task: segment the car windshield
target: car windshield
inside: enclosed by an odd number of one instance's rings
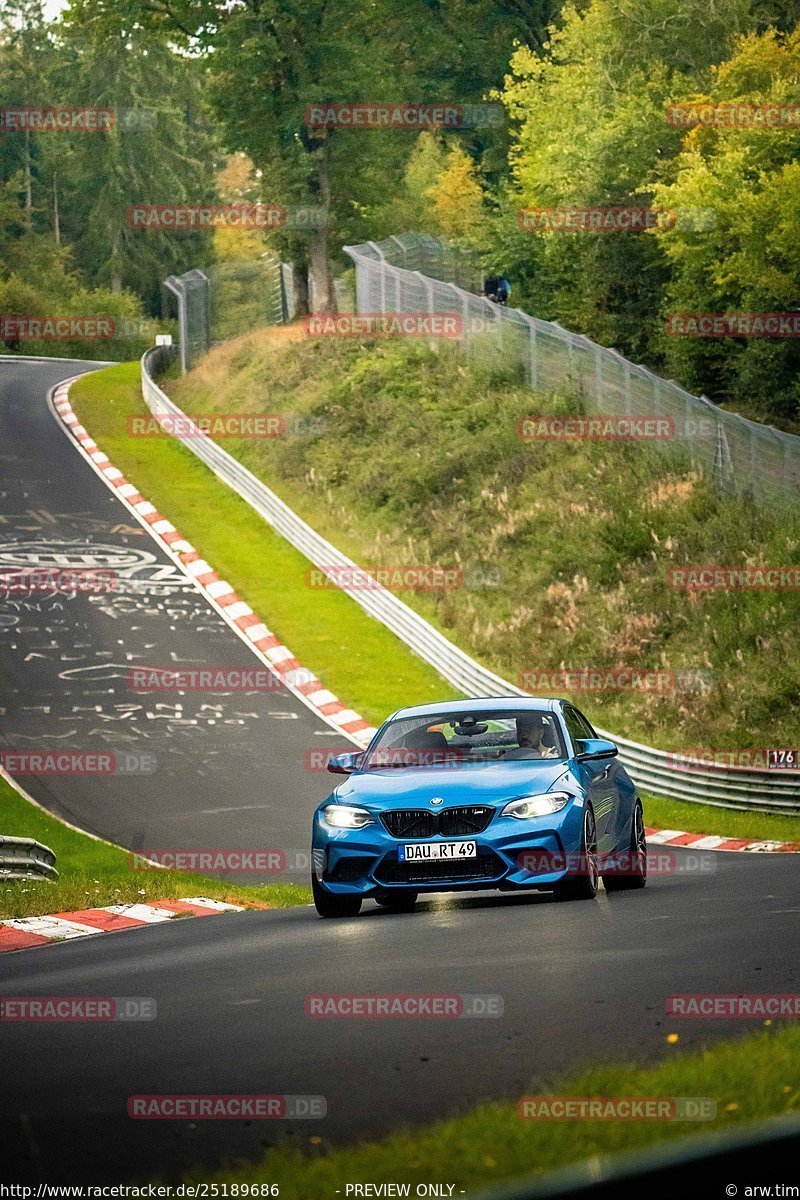
[[[564,744],[553,712],[529,709],[497,711],[489,709],[484,711],[457,712],[431,715],[418,714],[393,720],[385,726],[362,764],[361,769],[456,766],[472,762],[515,759],[533,761],[565,758]]]

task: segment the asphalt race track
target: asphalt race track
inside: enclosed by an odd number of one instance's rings
[[[0,592],[0,747],[4,750],[68,749],[113,751],[123,770],[110,775],[19,778],[36,800],[57,815],[127,847],[154,849],[260,848],[282,850],[290,869],[282,877],[308,881],[309,814],[329,789],[327,772],[305,770],[306,756],[316,748],[353,748],[274,678],[276,690],[220,694],[136,693],[127,684],[132,667],[263,667],[255,657],[70,444],[45,403],[46,392],[60,380],[87,368],[87,364],[0,361],[0,571],[20,565],[64,568],[81,563],[114,573],[114,590],[96,594],[11,596]]]
[[[389,914],[370,904],[354,921],[320,921],[311,908],[183,921],[1,956],[0,995],[136,996],[156,999],[157,1019],[142,1023],[3,1024],[3,1082],[0,1091],[0,1140],[9,1177],[19,1181],[112,1183],[160,1176],[169,1181],[232,1157],[251,1159],[285,1138],[302,1147],[312,1135],[340,1143],[424,1123],[468,1109],[483,1098],[511,1099],[548,1088],[566,1070],[602,1059],[654,1060],[670,1052],[665,1035],[676,1031],[683,1049],[753,1029],[759,1022],[667,1019],[664,1000],[674,992],[798,992],[797,857],[790,855],[676,853],[679,871],[654,878],[643,893],[604,894],[594,903],[559,904],[547,897],[474,896],[424,900],[412,915]],[[25,780],[25,787],[53,812],[125,844],[306,847],[309,812],[328,784],[303,767],[308,745],[331,742],[327,728],[287,693],[220,698],[221,719],[205,720],[198,705],[162,721],[148,715],[151,698],[130,697],[125,678],[129,664],[212,663],[246,664],[247,650],[184,581],[165,596],[142,570],[112,614],[86,597],[73,598],[57,613],[3,607],[3,747],[33,746],[63,728],[65,745],[153,751],[159,769],[133,777]],[[59,431],[44,402],[48,387],[77,369],[65,363],[0,364],[1,542],[99,546],[162,557]],[[326,1097],[327,1117],[323,1120],[184,1122],[130,1120],[125,1107],[130,1095],[267,1093]],[[498,1018],[327,1020],[305,1016],[309,993],[398,993],[500,995],[504,1014]]]

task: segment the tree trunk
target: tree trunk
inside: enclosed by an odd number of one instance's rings
[[[27,128],[25,131],[25,167],[24,171],[25,187],[25,224],[28,231],[30,232],[32,228],[32,182],[31,161],[30,138],[30,132]]]
[[[309,277],[310,307],[313,311],[325,313],[334,311],[332,282],[328,257],[328,239],[327,228],[314,231],[309,248]]]
[[[314,230],[309,243],[309,308],[316,312],[335,312],[335,304],[329,255],[328,213],[330,206],[330,183],[329,176],[330,154],[330,141],[326,139],[322,149],[316,152],[316,171],[315,190],[320,206],[324,211],[324,221],[321,227]]]
[[[294,263],[294,284],[296,303],[296,316],[302,316],[309,313],[309,280],[308,263]]]
[[[53,198],[54,220],[54,233],[56,246],[61,246],[60,225],[60,218],[57,183],[57,175],[54,171],[53,178]]]
[[[119,268],[121,233],[118,228],[114,235],[111,258],[112,273],[111,278],[111,291],[116,294],[122,293],[122,280]]]

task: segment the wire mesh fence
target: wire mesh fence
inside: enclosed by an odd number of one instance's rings
[[[430,236],[408,234],[343,248],[356,265],[356,299],[359,314],[423,313],[452,315],[460,349],[465,356],[519,373],[519,378],[540,394],[578,394],[586,414],[625,418],[635,421],[660,420],[667,434],[647,444],[689,461],[723,487],[748,494],[757,502],[796,501],[800,492],[800,438],[719,408],[708,398],[691,394],[674,381],[667,380],[580,335],[516,309],[506,308],[481,296],[481,273],[465,261],[465,256]]]
[[[212,344],[237,336],[259,326],[281,324],[287,319],[287,308],[280,260],[275,255],[265,254],[252,261],[224,261],[214,264],[208,271],[210,302],[210,332]]]
[[[192,270],[180,276],[170,276],[165,282],[165,288],[176,297],[178,310],[180,359],[182,373],[190,370],[213,345],[240,335],[260,326],[282,324],[293,319],[297,305],[292,267],[282,263],[276,255],[268,252],[253,260],[222,260],[204,271]]]
[[[201,270],[192,270],[180,276],[169,276],[163,285],[177,300],[181,371],[185,374],[210,347],[210,323],[209,282],[207,277]]]

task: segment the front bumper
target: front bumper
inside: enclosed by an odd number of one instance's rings
[[[576,798],[557,814],[525,821],[496,814],[482,834],[416,839],[393,837],[378,818],[373,823],[355,831],[330,828],[319,811],[315,814],[312,841],[312,861],[317,880],[333,894],[367,896],[406,888],[425,893],[499,888],[507,890],[551,888],[567,876],[569,864],[580,854],[583,822],[583,802]],[[406,843],[475,841],[478,859],[406,863],[398,860],[398,847]]]

